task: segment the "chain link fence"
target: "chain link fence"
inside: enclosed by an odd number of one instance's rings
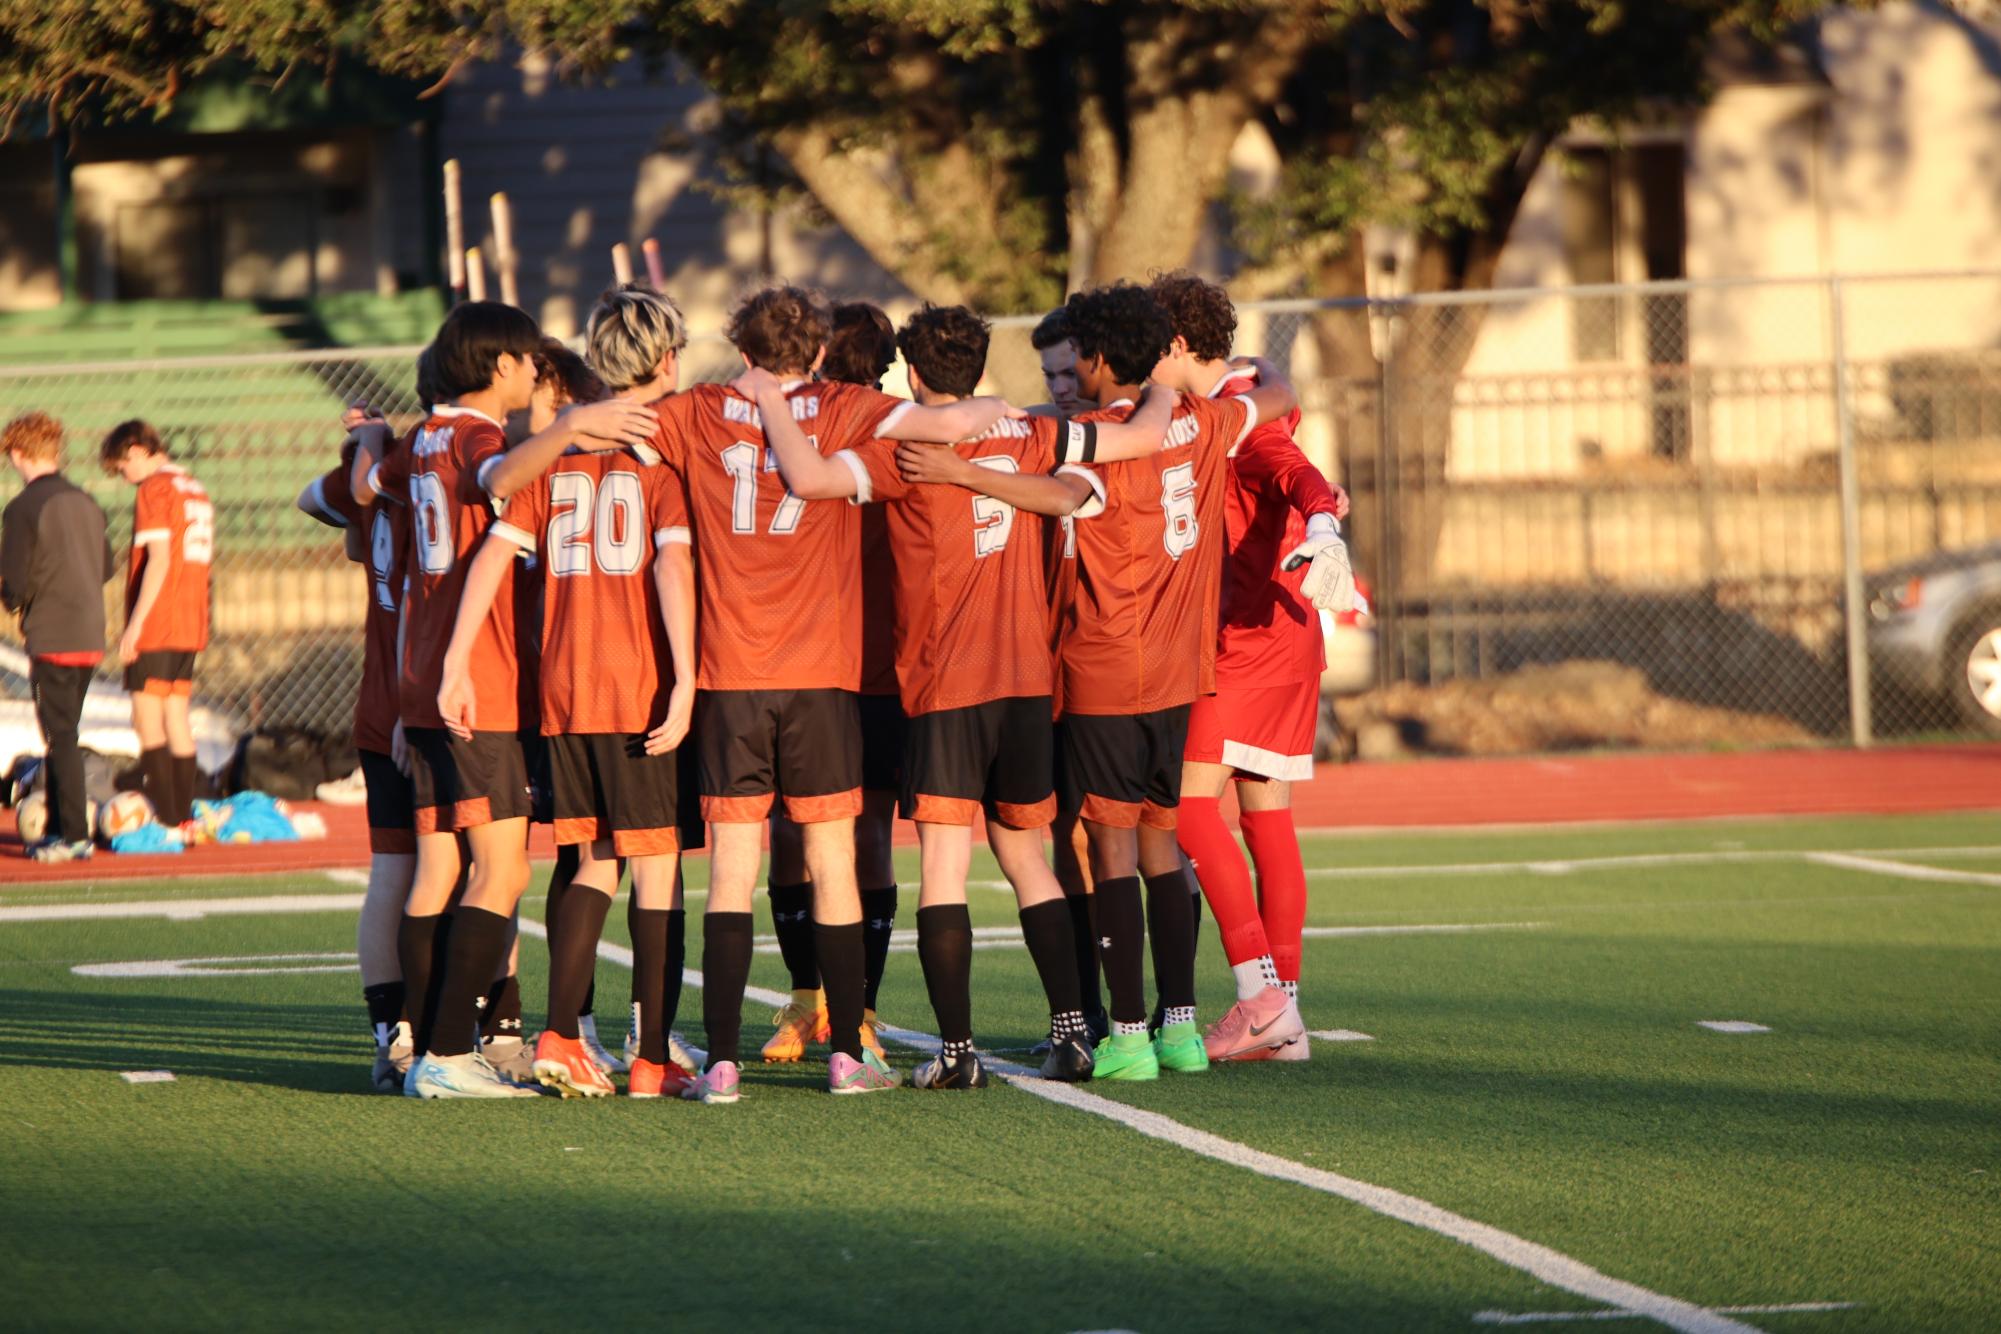
[[[1890,662],[1877,642],[1908,582],[1903,563],[2001,540],[2001,273],[1928,277],[1666,284],[1424,296],[1377,302],[1270,301],[1241,307],[1238,346],[1285,365],[1302,392],[1301,446],[1354,497],[1349,540],[1374,604],[1374,695],[1450,691],[1576,663],[1613,664],[1644,683],[1647,700],[1700,710],[1709,730],[1691,733],[1630,718],[1627,740],[1660,744],[1756,744],[1977,730],[1982,716],[1964,707],[1965,663],[1913,672],[1908,645]],[[120,419],[146,416],[216,499],[213,643],[201,666],[201,699],[240,726],[346,728],[358,679],[363,589],[337,535],[296,511],[294,497],[333,461],[345,405],[366,400],[402,430],[416,419],[413,347],[0,369],[0,421],[33,409],[56,414],[70,430],[70,475],[104,503],[119,550],[130,540],[131,492],[94,468],[95,443]],[[1028,318],[998,320],[989,382],[1020,402],[1044,398]],[[1595,679],[1572,672],[1508,708],[1561,715]],[[687,379],[724,379],[738,362],[713,335],[688,350]],[[1960,652],[1963,626],[1943,626],[1938,654]],[[1851,571],[1868,609],[1848,613]],[[122,588],[106,589],[115,634]],[[1572,744],[1560,725],[1534,744]],[[1849,668],[1877,664],[1873,689]],[[19,484],[0,478],[0,502]]]

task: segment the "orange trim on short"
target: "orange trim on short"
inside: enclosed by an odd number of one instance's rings
[[[798,824],[820,823],[855,818],[863,811],[862,789],[858,786],[844,792],[802,797],[785,796],[784,803],[787,818]]]
[[[450,827],[453,831],[462,831],[494,822],[489,798],[483,796],[455,803],[451,808]]]
[[[716,823],[759,823],[767,818],[774,800],[774,794],[766,793],[748,797],[701,796],[701,807],[704,821]]]
[[[600,823],[595,817],[581,818],[560,818],[553,821],[554,843],[564,846],[592,842],[598,840]]]
[[[177,690],[177,686],[191,687],[191,683],[180,683],[163,679],[148,678],[143,682],[141,693],[147,696],[164,699],[183,692]]]
[[[1170,807],[1159,806],[1149,800],[1140,805],[1140,819],[1142,823],[1153,829],[1172,832],[1178,828],[1178,806]]]
[[[1046,828],[1053,823],[1057,808],[1056,798],[1053,794],[1033,804],[1023,804],[996,802],[992,804],[991,816],[999,823],[1011,828],[1024,830]]]
[[[959,826],[972,826],[981,803],[968,799],[919,794],[915,798],[914,812],[911,818],[920,823]]]
[[[413,836],[425,836],[451,832],[449,826],[441,828],[439,822],[439,808],[434,806],[416,807],[413,813]]]
[[[618,830],[613,832],[614,855],[621,857],[641,857],[677,854],[680,850],[679,830],[672,827],[638,830]]]
[[[1141,821],[1141,803],[1119,801],[1087,793],[1084,797],[1079,814],[1083,820],[1111,827],[1122,828],[1136,828]]]
[[[385,854],[413,854],[416,849],[416,831],[409,828],[378,828],[370,826],[369,831],[370,853]]]
[[[192,687],[192,679],[178,679],[170,683],[170,694],[176,696],[191,697]]]

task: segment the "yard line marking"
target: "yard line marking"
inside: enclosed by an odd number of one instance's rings
[[[341,953],[305,953],[191,958],[185,959],[75,964],[69,969],[75,975],[88,977],[151,978],[199,976],[220,977],[357,971],[358,955],[352,952]],[[238,963],[276,964],[285,966],[246,967],[219,967],[211,966]]]
[[[370,871],[358,868],[338,868],[324,871],[325,878],[336,883],[353,885],[366,888],[370,881]]]
[[[316,913],[357,911],[363,906],[363,894],[324,894],[320,895],[279,895],[191,900],[161,900],[100,904],[71,904],[36,906],[0,907],[0,923],[158,917],[174,920],[197,920],[205,916]]]
[[[1493,1311],[1476,1312],[1472,1317],[1472,1323],[1486,1325],[1512,1325],[1588,1321],[1613,1321],[1647,1318],[1641,1311],[1620,1309],[1607,1311],[1512,1313]],[[1852,1302],[1801,1302],[1795,1303],[1726,1306],[1705,1308],[1711,1312],[1720,1315],[1818,1313],[1858,1309],[1861,1304]]]
[[[1861,855],[1833,852],[1809,853],[1806,859],[1817,864],[1843,869],[1927,882],[1970,884],[2001,887],[2001,875],[1925,866]]]
[[[1397,1191],[1301,1164],[1185,1125],[1160,1114],[1121,1104],[1077,1086],[1044,1080],[1025,1067],[996,1058],[988,1068],[1020,1090],[1054,1103],[1119,1123],[1146,1136],[1218,1162],[1343,1198],[1377,1213],[1462,1243],[1549,1285],[1652,1320],[1684,1334],[1756,1334],[1755,1328],[1721,1314],[1604,1274],[1567,1255]],[[929,1054],[937,1051],[941,1042],[935,1035],[885,1025],[882,1035],[900,1044]],[[598,957],[631,968],[633,952],[610,942],[600,942]],[[747,985],[744,998],[781,1007],[790,995]],[[544,924],[523,918],[521,933],[547,939]],[[683,984],[699,988],[704,982],[698,970],[686,969]]]
[[[1356,1030],[1342,1029],[1309,1030],[1307,1036],[1329,1042],[1371,1042],[1376,1040],[1373,1036]]]
[[[1803,861],[1839,864],[1835,859],[1868,859],[1874,856],[1967,857],[2001,855],[2001,846],[1970,846],[1947,848],[1899,849],[1870,849],[1847,852],[1805,849],[1626,854],[1580,858],[1373,866],[1309,867],[1307,876],[1328,879],[1391,878],[1430,875],[1457,875],[1478,876],[1524,873],[1559,876],[1590,870],[1645,869],[1672,866]],[[1974,882],[2001,884],[2001,875]]]
[[[1768,1033],[1773,1031],[1770,1027],[1750,1021],[1734,1020],[1696,1020],[1698,1026],[1716,1032],[1730,1034],[1745,1034]]]

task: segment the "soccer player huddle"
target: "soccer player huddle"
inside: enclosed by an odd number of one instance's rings
[[[353,412],[340,464],[308,488],[300,507],[349,528],[370,588],[357,717],[374,861],[358,934],[380,1088],[419,1097],[607,1096],[624,1071],[630,1096],[737,1101],[756,890],[769,831],[772,918],[793,986],[762,1059],[791,1062],[825,1041],[831,1093],[886,1091],[902,1082],[882,1049],[874,1004],[897,914],[891,821],[914,820],[922,851],[916,946],[943,1045],[911,1078],[919,1089],[976,1089],[988,1081],[974,1038],[967,883],[976,822],[1013,893],[1051,1017],[1040,1073],[1055,1080],[1150,1079],[1223,1060],[1306,1059],[1296,995],[1305,894],[1288,784],[1310,776],[1321,661],[1320,608],[1346,610],[1354,589],[1336,523],[1347,504],[1295,446],[1296,394],[1270,363],[1230,359],[1235,312],[1217,285],[1176,274],[1075,294],[1035,330],[1053,402],[1024,411],[980,394],[991,330],[967,308],[924,306],[896,330],[879,310],[780,285],[745,299],[728,324],[745,369],[732,383],[680,386],[686,322],[669,296],[639,283],[609,291],[591,312],[581,358],[512,306],[478,301],[455,307],[418,363],[426,419],[399,440],[380,418]],[[514,963],[530,820],[552,823],[559,852],[545,915],[551,965],[545,1030],[524,1041]],[[622,1060],[597,1038],[594,969],[605,921],[627,868],[633,968],[630,1031]],[[680,857],[707,845],[711,872],[700,934],[706,1059],[673,1033],[687,949]],[[1198,894],[1209,898],[1237,983],[1237,1002],[1205,1034],[1195,1026]],[[1218,806],[1234,781],[1257,885]],[[911,398],[878,387],[900,351]],[[1143,961],[1150,939],[1158,1006],[1148,1006]]]

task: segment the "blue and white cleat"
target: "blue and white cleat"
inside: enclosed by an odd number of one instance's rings
[[[531,1098],[539,1096],[537,1090],[514,1083],[495,1070],[480,1053],[440,1057],[427,1053],[413,1064],[404,1082],[404,1096],[426,1099],[464,1098]]]

